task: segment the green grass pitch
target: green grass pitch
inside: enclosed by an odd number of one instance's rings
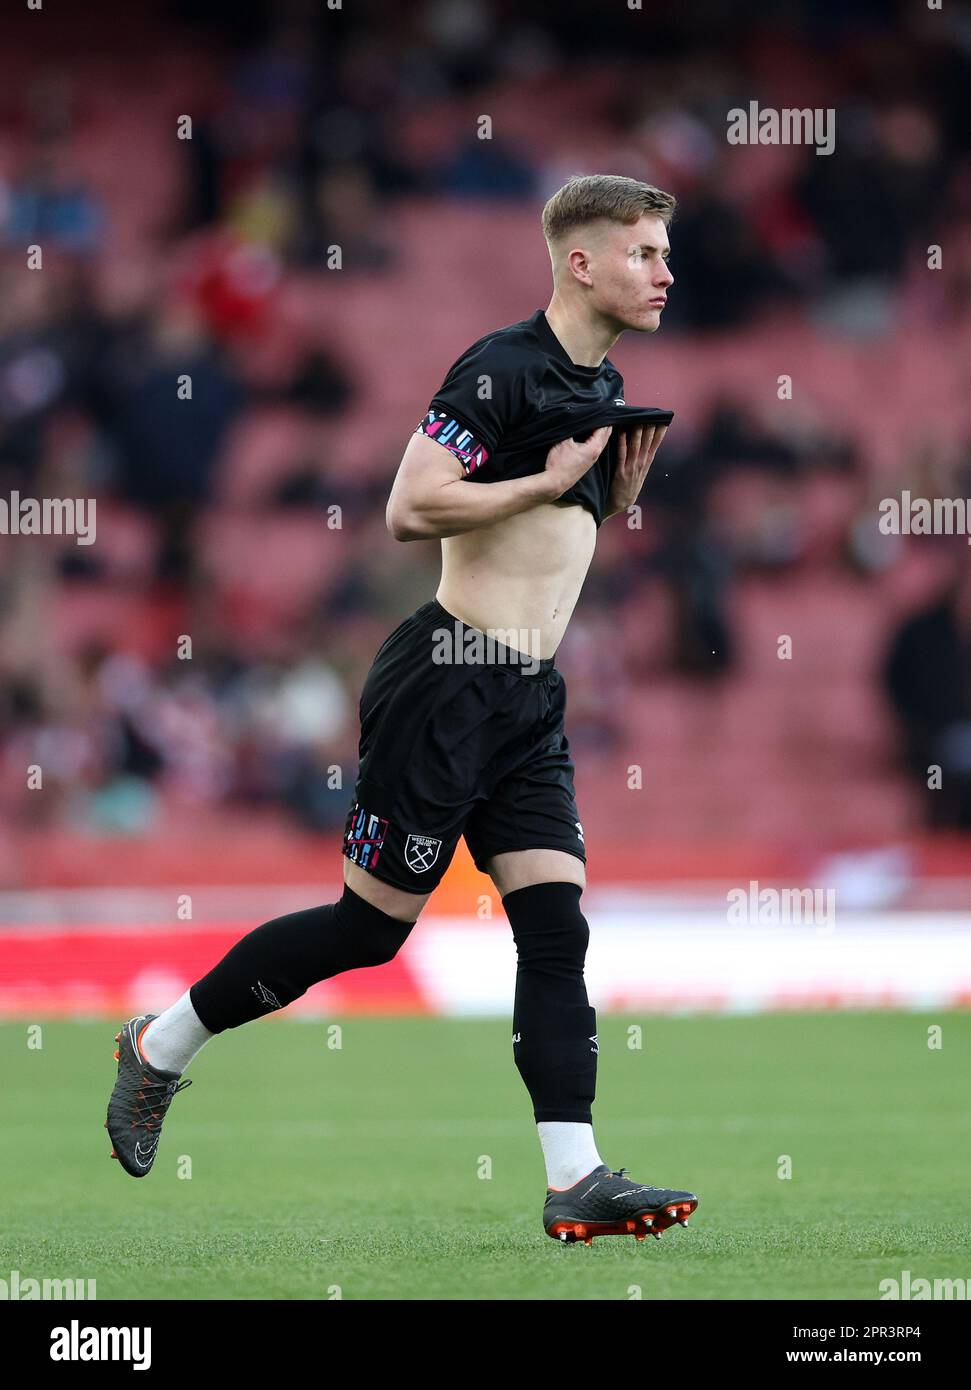
[[[696,1190],[702,1202],[688,1229],[674,1228],[658,1242],[618,1236],[568,1248],[548,1239],[540,1226],[545,1177],[526,1094],[512,1063],[508,1022],[354,1017],[341,1021],[341,1048],[328,1047],[328,1023],[272,1019],[240,1029],[211,1044],[189,1069],[195,1083],[173,1101],[153,1172],[133,1181],[110,1158],[103,1114],[112,1080],[115,1022],[46,1023],[40,1048],[29,1048],[26,1022],[0,1026],[3,1118],[0,1127],[0,1277],[96,1278],[98,1298],[354,1299],[877,1299],[884,1278],[971,1278],[971,1189],[966,1179],[971,1132],[968,1098],[971,1014],[939,1012],[640,1018],[602,1016],[597,1132],[604,1159],[642,1181]],[[644,1030],[641,1050],[627,1046],[632,1022]],[[928,1027],[942,1026],[943,1047],[928,1048]],[[784,1154],[792,1160],[792,1178],[778,1177]]]

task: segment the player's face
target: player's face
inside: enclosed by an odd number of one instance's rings
[[[659,328],[668,290],[674,279],[667,262],[670,247],[666,229],[660,218],[646,214],[633,226],[606,222],[591,255],[590,267],[592,275],[595,307],[605,317],[615,322],[620,328],[654,333]]]

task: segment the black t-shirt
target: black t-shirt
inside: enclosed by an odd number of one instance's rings
[[[573,363],[540,309],[527,319],[495,331],[478,340],[455,361],[417,429],[449,449],[462,462],[468,481],[480,483],[523,477],[543,471],[550,447],[570,436],[584,437],[599,424],[669,423],[672,412],[626,406],[623,378],[607,357],[597,368]],[[560,499],[586,506],[600,526],[616,466],[619,428],[615,428],[601,456]]]

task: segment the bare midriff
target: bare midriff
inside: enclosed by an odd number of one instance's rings
[[[529,646],[525,654],[540,660],[554,655],[572,615],[596,547],[597,525],[590,511],[576,503],[546,502],[502,521],[442,540],[442,578],[435,598],[448,612],[468,625],[486,632],[528,634]],[[522,639],[506,643],[522,649]]]

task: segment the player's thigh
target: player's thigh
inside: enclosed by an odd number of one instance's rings
[[[360,705],[361,729],[359,766],[341,849],[352,870],[345,869],[345,882],[368,901],[402,920],[414,921],[448,867],[470,812],[480,794],[481,769],[491,758],[490,727],[499,696],[483,667],[462,661],[443,663],[435,660],[440,609],[435,603],[424,606],[393,634],[379,652],[365,680]]]
[[[576,883],[582,888],[586,887],[585,864],[581,859],[567,852],[550,848],[534,848],[495,854],[487,861],[485,867],[501,896],[518,889],[546,882],[565,882]]]
[[[567,882],[586,887],[584,839],[576,800],[573,763],[563,726],[565,688],[558,672],[553,672],[543,688],[540,715],[524,757],[521,744],[517,749],[517,759],[492,788],[489,796],[474,808],[465,827],[465,839],[477,868],[488,873],[502,894],[545,882]]]
[[[356,864],[344,857],[344,882],[352,891],[369,903],[395,919],[407,922],[415,921],[431,895],[430,893],[412,893],[396,888],[362,869]]]

